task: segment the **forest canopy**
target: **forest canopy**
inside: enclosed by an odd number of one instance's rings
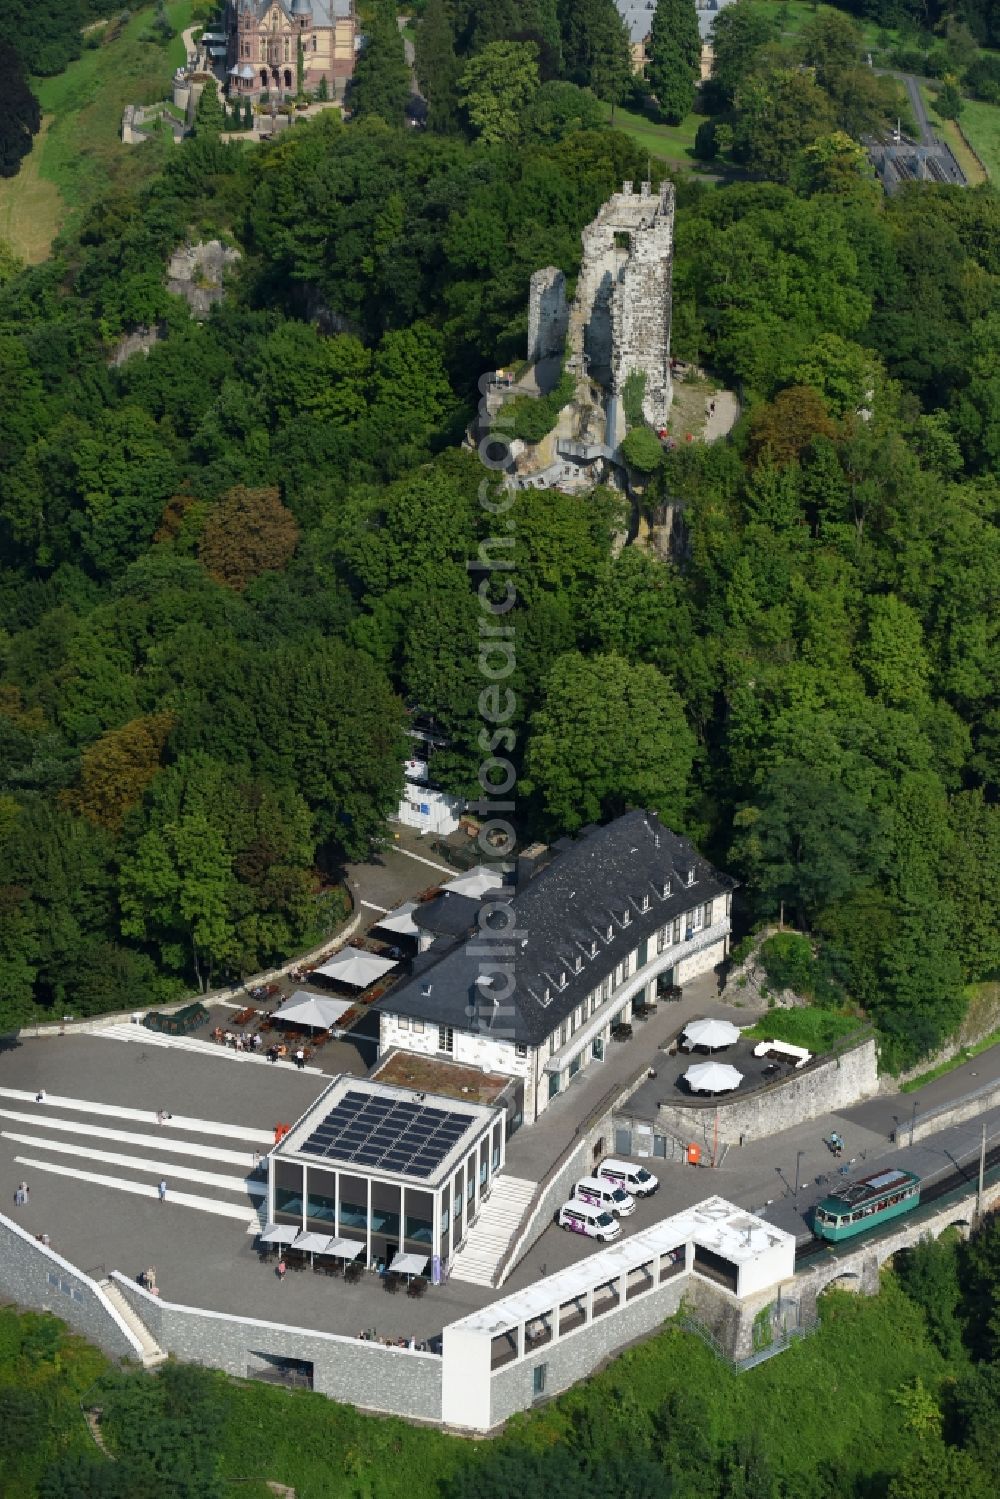
[[[540,3],[532,19],[469,3],[450,35],[430,0],[419,36],[448,118],[427,131],[325,114],[251,150],[204,133],[184,142],[141,190],[104,197],[48,262],[13,275],[0,289],[0,1025],[15,1026],[45,1007],[78,1013],[133,1005],[249,972],[321,939],[341,915],[337,872],[377,842],[401,790],[405,724],[415,711],[432,717],[450,743],[435,765],[448,790],[479,795],[478,606],[468,564],[490,533],[478,459],[460,446],[483,372],[524,356],[529,275],[542,265],[577,274],[581,229],[623,180],[644,178],[649,158],[632,138],[595,122],[593,94],[559,74],[591,56],[562,8]],[[730,442],[669,453],[648,479],[644,507],[677,506],[684,540],[671,564],[636,546],[611,546],[629,520],[616,491],[519,493],[514,531],[516,664],[511,735],[522,836],[556,836],[637,801],[654,806],[741,880],[738,915],[746,924],[786,910],[820,946],[830,984],[873,1014],[896,1065],[929,1051],[962,1017],[965,988],[998,972],[997,462],[1000,457],[1000,204],[990,191],[915,186],[887,201],[850,153],[831,74],[820,89],[823,130],[774,181],[678,182],[672,348],[742,393],[744,414]],[[449,110],[471,50],[529,43],[540,78],[520,136],[463,129]],[[165,288],[164,264],[179,243],[216,234],[243,252],[224,299],[203,322]],[[116,362],[119,340],[138,329],[156,329],[147,352]],[[603,734],[609,696],[618,704],[613,737]]]

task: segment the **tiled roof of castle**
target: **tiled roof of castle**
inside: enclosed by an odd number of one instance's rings
[[[687,841],[663,826],[653,812],[633,811],[602,827],[586,830],[575,840],[561,840],[550,863],[519,889],[498,891],[497,901],[510,906],[512,940],[486,941],[481,930],[444,952],[437,962],[421,962],[411,979],[393,989],[377,1007],[391,1013],[526,1044],[539,1045],[634,948],[670,920],[733,888],[735,881],[715,870]],[[512,965],[515,987],[508,997],[504,978],[496,1005],[482,976],[489,968],[494,947],[496,963]],[[500,917],[486,924],[499,929]]]

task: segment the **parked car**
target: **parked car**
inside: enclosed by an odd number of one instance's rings
[[[596,1175],[620,1186],[634,1197],[647,1197],[652,1195],[658,1190],[659,1184],[658,1178],[642,1166],[616,1158],[608,1157],[597,1168]]]
[[[630,1040],[633,1035],[633,1029],[632,1025],[626,1022],[617,1022],[612,1025],[610,1033],[613,1040],[618,1041],[623,1041]]]
[[[607,1241],[617,1238],[621,1233],[621,1226],[607,1209],[593,1206],[577,1199],[564,1205],[559,1211],[557,1218],[558,1225],[565,1230]]]
[[[573,1194],[574,1198],[606,1209],[617,1217],[630,1216],[635,1210],[635,1202],[628,1192],[618,1183],[596,1176],[588,1176],[575,1183]]]

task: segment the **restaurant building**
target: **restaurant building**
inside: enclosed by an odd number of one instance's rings
[[[340,1076],[327,1088],[268,1156],[267,1221],[358,1243],[366,1265],[390,1264],[397,1253],[421,1255],[433,1280],[466,1233],[505,1158],[504,1110],[350,1076]]]
[[[636,1004],[654,1004],[665,992],[718,965],[729,950],[733,880],[715,869],[687,840],[664,827],[653,812],[631,811],[605,826],[590,827],[547,848],[537,844],[518,858],[509,883],[452,880],[441,896],[409,912],[420,936],[410,979],[396,985],[378,1004],[381,1055],[396,1049],[445,1057],[522,1080],[524,1121],[530,1124],[563,1093],[581,1071],[604,1060],[614,1027],[630,1021]]]

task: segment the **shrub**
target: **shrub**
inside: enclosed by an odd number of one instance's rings
[[[564,370],[558,383],[548,395],[540,398],[518,397],[503,408],[503,422],[498,424],[499,429],[511,437],[533,444],[540,442],[555,426],[561,411],[572,399],[575,391],[575,383],[571,374]]]
[[[646,374],[640,371],[633,371],[625,380],[622,392],[622,402],[627,422],[630,427],[638,427],[644,424],[643,406],[646,384]]]
[[[648,427],[635,427],[628,432],[621,445],[622,454],[629,466],[643,473],[653,473],[663,462],[663,451],[660,441]]]
[[[801,995],[812,995],[814,987],[814,961],[810,942],[804,937],[794,933],[779,933],[769,938],[761,945],[760,960],[770,982],[778,991],[787,988]]]

